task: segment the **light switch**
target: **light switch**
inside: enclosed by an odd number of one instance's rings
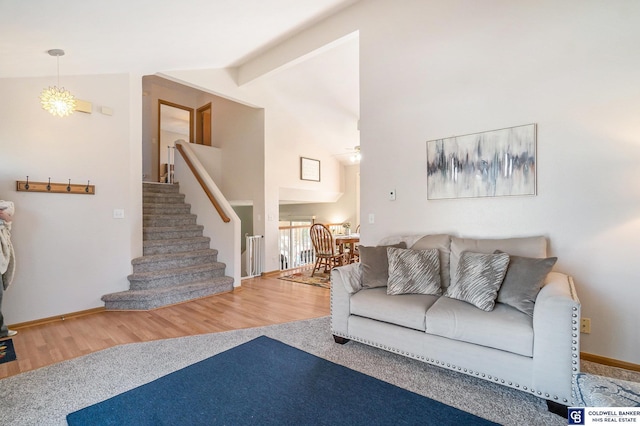
[[[389,191],[389,200],[391,201],[395,201],[396,199],[396,193],[395,189],[393,189]]]
[[[375,222],[375,215],[372,213],[370,213],[368,217],[369,224],[374,224]]]
[[[125,213],[124,209],[114,209],[113,212],[113,218],[116,219],[124,219],[125,215]]]

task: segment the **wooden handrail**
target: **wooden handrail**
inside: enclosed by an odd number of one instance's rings
[[[225,213],[213,194],[205,184],[203,179],[196,169],[191,161],[188,157],[183,148],[181,144],[176,144],[175,146],[182,156],[194,176],[200,184],[205,193],[220,216],[221,219],[226,223],[230,222],[231,220]]]

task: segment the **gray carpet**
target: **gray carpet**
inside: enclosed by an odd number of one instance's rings
[[[335,344],[330,334],[329,317],[264,327],[119,346],[15,376],[0,380],[0,416],[2,424],[21,425],[65,425],[66,414],[133,388],[262,335],[266,335],[321,357],[501,424],[552,425],[567,425],[567,420],[547,412],[545,401],[528,394],[468,376],[445,370],[394,354],[354,342],[343,345]]]

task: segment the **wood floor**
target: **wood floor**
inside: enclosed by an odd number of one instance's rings
[[[0,379],[121,344],[147,341],[239,329],[320,317],[330,315],[330,290],[323,288],[271,278],[253,278],[242,281],[242,286],[231,292],[150,311],[105,311],[45,324],[17,328],[18,334],[13,339],[18,360],[0,365]]]

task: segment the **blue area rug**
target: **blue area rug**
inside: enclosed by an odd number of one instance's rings
[[[13,361],[17,359],[12,339],[6,339],[0,341],[0,364]]]
[[[83,425],[307,425],[493,425],[494,423],[315,356],[267,337],[263,336],[160,378],[154,381],[68,415],[67,420],[70,426]]]

